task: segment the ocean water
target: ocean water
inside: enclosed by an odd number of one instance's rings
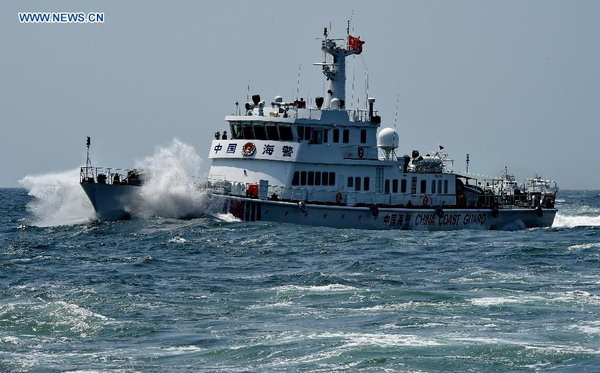
[[[274,223],[242,223],[222,216],[188,220],[143,214],[127,221],[95,223],[90,205],[76,183],[79,175],[75,172],[24,178],[22,189],[0,189],[0,372],[90,372],[305,371],[309,372],[354,371],[434,372],[449,371],[559,371],[600,372],[600,191],[560,191],[557,215],[553,228],[516,231],[480,231],[428,232],[341,230]],[[180,194],[162,191],[167,197]]]

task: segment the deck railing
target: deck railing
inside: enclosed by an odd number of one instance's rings
[[[536,195],[526,193],[515,195],[472,194],[471,198],[461,199],[454,194],[443,193],[430,194],[380,193],[369,191],[353,191],[337,190],[325,187],[292,187],[268,185],[265,190],[260,190],[260,184],[227,182],[222,180],[208,180],[203,186],[220,194],[263,199],[290,201],[296,202],[300,201],[322,203],[346,205],[351,206],[358,205],[411,206],[416,208],[441,206],[454,207],[483,208],[515,208],[526,207],[530,208],[540,206],[549,208],[554,206],[554,195]]]
[[[119,184],[134,185],[138,186],[142,184],[145,172],[135,169],[126,169],[102,167],[80,167],[80,182],[84,183],[113,184]]]

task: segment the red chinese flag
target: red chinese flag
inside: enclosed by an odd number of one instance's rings
[[[444,146],[440,145],[439,146],[440,151],[444,149]]]
[[[359,52],[356,54],[360,54],[362,51],[362,46],[365,42],[357,38],[350,35],[348,35],[348,46],[349,50],[356,50]]]

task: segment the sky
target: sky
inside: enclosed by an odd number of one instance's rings
[[[600,1],[312,1],[292,2],[278,1],[1,1],[0,11],[0,187],[15,187],[23,176],[70,170],[85,164],[85,136],[92,136],[92,159],[95,165],[127,168],[177,139],[193,146],[206,163],[213,132],[225,130],[224,116],[235,112],[234,102],[245,102],[249,84],[251,94],[259,94],[268,102],[277,95],[293,100],[298,88],[302,98],[323,96],[323,75],[312,63],[323,60],[319,42],[324,26],[331,27],[331,36],[344,37],[347,20],[351,18],[351,33],[366,41],[362,55],[348,59],[347,99],[352,106],[363,105],[367,94],[376,98],[375,108],[382,117],[382,127],[396,127],[400,135],[400,155],[418,149],[423,153],[444,145],[457,171],[465,171],[465,154],[470,153],[470,171],[487,175],[500,175],[506,165],[519,180],[537,174],[557,181],[562,189],[600,189],[600,19]],[[19,24],[18,12],[105,12],[104,24]]]

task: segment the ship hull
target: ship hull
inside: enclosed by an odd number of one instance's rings
[[[382,230],[390,229],[440,231],[468,229],[491,230],[509,230],[552,226],[557,209],[544,209],[540,212],[530,208],[499,209],[495,211],[489,208],[469,209],[446,208],[442,210],[430,208],[365,207],[313,204],[300,205],[292,202],[264,200],[216,194],[210,194],[211,201],[208,205],[215,211],[206,211],[206,214],[229,213],[242,221],[264,221],[339,228],[369,229]],[[99,220],[104,221],[127,219],[131,214],[131,209],[139,195],[139,186],[80,183],[93,205]]]
[[[128,219],[131,215],[131,207],[139,194],[140,187],[127,185],[90,183],[79,183],[91,202],[95,210],[97,216],[100,221],[111,221]]]
[[[267,221],[326,227],[384,230],[390,229],[409,230],[444,231],[466,229],[491,230],[510,230],[552,226],[557,209],[543,209],[541,213],[533,209],[518,208],[512,209],[499,209],[495,212],[491,209],[462,209],[404,208],[380,207],[376,209],[369,207],[351,207],[335,205],[321,205],[307,204],[301,207],[298,203],[251,199],[217,195],[213,195],[214,198],[222,201],[223,212],[228,212],[243,221]]]

